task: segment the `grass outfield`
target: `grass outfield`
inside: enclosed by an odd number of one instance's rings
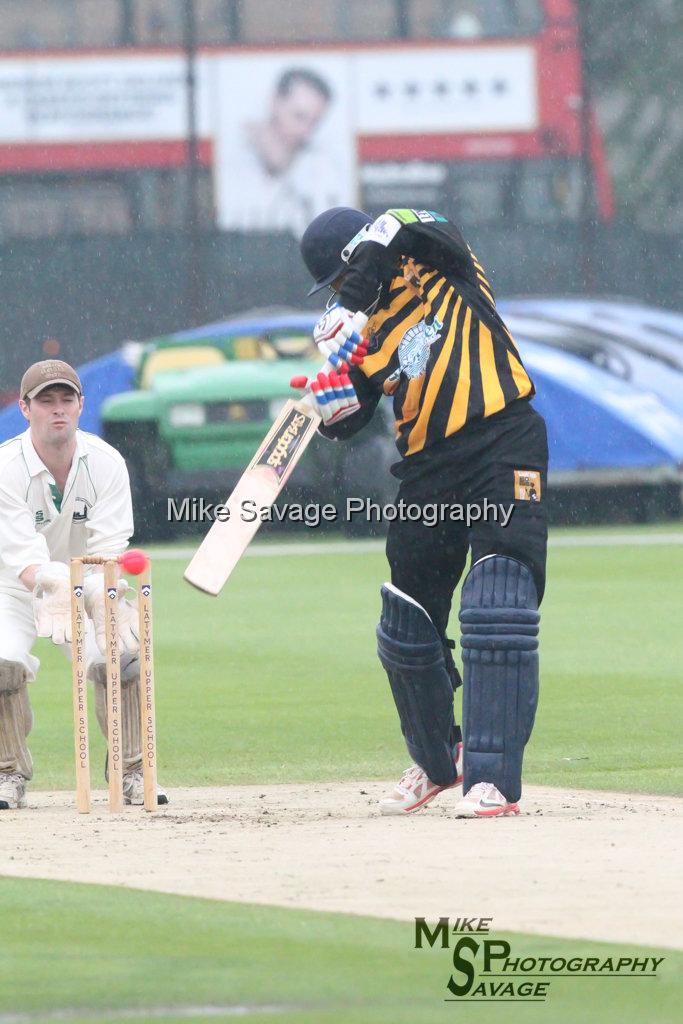
[[[176,1012],[152,1014],[157,1022],[212,1019],[219,1022],[233,1020],[239,1013],[180,1014],[180,1007],[244,1007],[248,1021],[288,1024],[419,1024],[467,1019],[468,1024],[489,1021],[497,1014],[508,1024],[526,1023],[530,1018],[561,1024],[589,1020],[612,1024],[627,1020],[632,1024],[671,1024],[679,1020],[681,952],[517,935],[495,935],[510,942],[512,957],[625,957],[665,956],[656,978],[576,978],[552,980],[547,1003],[532,1008],[516,1002],[502,1007],[444,1004],[452,968],[451,952],[439,948],[415,950],[413,928],[409,923],[224,903],[105,887],[32,880],[0,879],[3,932],[0,960],[5,984],[0,987],[0,1022],[60,1020],[61,1024],[114,1023],[152,1019],[151,1008],[174,1007]],[[247,1012],[258,1006],[273,1008],[269,1013]]]
[[[383,554],[352,547],[347,554],[287,555],[243,559],[218,600],[199,594],[181,580],[186,558],[155,561],[155,616],[160,778],[166,786],[393,777],[406,766],[406,757],[387,683],[374,653],[374,630],[379,608],[378,588],[387,573]],[[679,794],[683,787],[677,719],[682,683],[680,625],[683,570],[683,545],[551,547],[541,635],[542,691],[536,727],[527,751],[525,779],[530,782],[568,786]],[[37,721],[31,739],[37,788],[73,787],[70,674],[67,662],[47,641],[36,648],[44,666],[30,690]],[[96,763],[104,760],[104,748],[93,716],[92,733],[98,743]]]

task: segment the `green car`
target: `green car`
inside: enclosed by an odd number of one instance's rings
[[[158,339],[144,345],[137,371],[138,389],[111,397],[102,405],[103,436],[125,456],[130,474],[136,518],[136,536],[147,539],[168,537],[178,528],[172,519],[186,497],[224,502],[263,439],[284,402],[295,394],[288,383],[293,375],[314,376],[322,362],[310,336],[317,316],[310,313],[243,317]],[[392,501],[397,488],[388,468],[396,459],[389,403],[382,403],[371,424],[350,442],[340,444],[316,437],[287,485],[281,502],[333,502],[339,510],[339,526],[347,532],[365,532],[369,527],[358,517],[347,523],[344,513],[347,497],[369,498],[382,504]]]

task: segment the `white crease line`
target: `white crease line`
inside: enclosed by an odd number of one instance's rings
[[[288,543],[257,544],[249,547],[244,557],[309,556],[316,556],[332,554],[363,554],[377,552],[383,552],[385,544],[384,540],[367,540],[363,541],[298,542]],[[602,534],[593,534],[549,537],[549,546],[554,548],[679,545],[683,544],[683,531],[650,534],[628,533]],[[159,548],[151,547],[147,549],[151,557],[157,560],[191,559],[196,551],[197,547]]]

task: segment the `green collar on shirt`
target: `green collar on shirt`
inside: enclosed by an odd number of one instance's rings
[[[61,506],[63,498],[63,494],[59,490],[55,484],[51,483],[49,485],[54,504],[58,512],[61,512]]]

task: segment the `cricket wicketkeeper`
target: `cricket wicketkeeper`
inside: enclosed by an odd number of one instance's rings
[[[22,378],[19,406],[30,427],[0,447],[0,810],[26,807],[26,782],[32,778],[32,759],[26,743],[33,722],[27,687],[36,677],[40,661],[31,653],[37,636],[49,637],[70,656],[71,630],[69,565],[72,557],[90,555],[117,558],[124,550],[133,531],[131,492],[125,462],[118,452],[98,437],[77,429],[83,406],[82,384],[75,370],[62,360],[47,360],[31,365]],[[119,581],[119,621],[122,695],[123,791],[125,804],[143,804],[140,721],[139,656],[137,612],[125,598],[126,581]],[[89,619],[86,651],[88,676],[95,686],[97,720],[107,737],[104,590],[99,566],[88,567],[84,596]],[[158,790],[158,803],[168,803],[165,792]]]
[[[545,423],[529,403],[535,392],[511,334],[498,314],[485,270],[455,226],[434,211],[391,209],[375,220],[355,209],[334,207],[312,220],[301,241],[302,256],[315,281],[309,294],[330,285],[334,296],[314,330],[315,341],[336,370],[319,376],[311,389],[323,418],[322,433],[342,440],[367,425],[382,395],[392,395],[400,462],[392,470],[400,480],[399,498],[407,503],[514,504],[508,526],[481,520],[470,526],[448,519],[434,526],[395,520],[389,526],[386,549],[392,580],[381,588],[382,610],[377,632],[379,659],[386,670],[409,753],[414,762],[381,805],[382,814],[407,813],[424,805],[443,790],[463,782],[464,795],[457,807],[457,815],[483,817],[519,813],[523,751],[531,735],[538,698],[538,610],[545,586],[547,441]],[[461,591],[460,612],[463,676],[461,681],[446,632],[453,595],[471,550],[471,565]],[[463,731],[454,721],[453,692],[463,684]],[[362,338],[357,331],[359,311],[369,317]]]

